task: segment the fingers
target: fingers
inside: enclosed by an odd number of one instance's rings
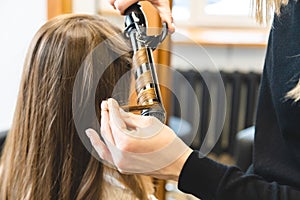
[[[117,102],[113,99],[108,99],[108,107],[112,134],[116,141],[116,146],[127,142],[123,140],[127,140],[126,135],[132,137],[147,138],[155,135],[159,133],[164,126],[159,120],[154,117],[148,116],[143,116],[125,112],[119,106]]]
[[[116,0],[108,0],[109,4],[112,6],[113,6],[114,9],[116,9],[116,8],[114,4]]]
[[[136,114],[126,112],[122,109],[119,106],[117,102],[113,99],[109,99],[108,102],[108,107],[110,120],[111,128],[118,128],[119,131],[126,132],[128,133],[129,129],[133,129],[150,126],[153,122],[153,117],[147,116],[136,115]],[[114,130],[113,133],[114,135]]]
[[[101,134],[103,138],[105,138],[106,141],[114,145],[115,145],[115,141],[112,135],[111,129],[110,127],[110,123],[108,109],[108,105],[107,101],[103,101],[101,104]]]
[[[86,132],[86,134],[89,138],[92,145],[101,159],[105,160],[111,164],[113,164],[113,161],[112,156],[109,150],[106,146],[101,140],[99,136],[95,130],[91,129],[87,129]]]
[[[171,13],[160,13],[160,16],[162,21],[167,23],[168,27],[169,34],[170,32],[171,34],[175,32],[175,26],[173,22],[173,16],[172,18]]]
[[[120,112],[120,108],[119,105],[116,100],[115,100],[111,98],[109,99],[108,99],[107,103],[109,111],[108,113],[109,115],[109,117],[111,128],[112,129],[118,128],[116,129],[123,131],[121,130],[126,130],[126,124],[124,122]]]
[[[125,10],[130,6],[135,3],[139,1],[140,0],[109,0],[109,2],[114,8],[114,9],[118,10],[121,14],[124,14]]]
[[[139,127],[148,127],[153,121],[152,117],[148,116],[144,116],[138,115],[132,113],[128,113],[122,110],[120,112],[127,127],[128,128],[135,129]]]
[[[158,11],[162,22],[166,22],[168,26],[168,29],[170,33],[174,33],[175,31],[175,27],[173,23],[173,20],[170,7],[170,3],[169,0],[148,0]],[[111,5],[122,14],[124,14],[125,10],[130,6],[135,3],[139,1],[140,0],[108,0]]]
[[[128,134],[135,131],[129,130],[128,130],[126,125],[120,112],[120,108],[116,100],[112,99],[108,99],[107,103],[109,112],[108,110],[109,123],[111,132],[110,133],[113,138],[114,138],[115,142],[115,147],[120,148],[118,149],[123,150],[127,149],[130,143],[130,138],[128,138]]]
[[[151,0],[151,2],[155,7],[158,11],[162,22],[166,22],[168,26],[168,29],[170,33],[174,33],[175,31],[175,26],[173,22],[173,19],[170,7],[170,3],[169,0]]]

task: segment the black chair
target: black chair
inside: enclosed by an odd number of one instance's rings
[[[6,131],[1,131],[0,134],[0,155],[2,151],[2,147],[3,148],[7,133],[8,133],[8,130],[4,130]]]

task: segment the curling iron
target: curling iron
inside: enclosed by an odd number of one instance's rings
[[[168,31],[167,24],[163,23],[162,31],[159,35],[147,36],[147,21],[144,13],[139,3],[135,3],[125,10],[125,28],[124,33],[126,37],[130,40],[132,46],[133,52],[133,69],[135,81],[136,81],[135,88],[137,95],[137,106],[130,106],[126,109],[129,111],[137,110],[141,110],[141,115],[148,116],[153,116],[157,118],[162,122],[165,123],[166,117],[166,113],[162,102],[160,90],[154,61],[153,56],[153,52],[162,41],[167,37]]]

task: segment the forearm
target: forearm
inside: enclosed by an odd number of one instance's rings
[[[268,182],[261,177],[256,175],[249,175],[244,173],[236,167],[229,167],[218,163],[208,158],[201,158],[198,156],[198,152],[194,151],[187,160],[183,167],[181,174],[180,174],[178,186],[181,191],[192,194],[204,200],[206,199],[231,200],[241,200],[239,199],[248,200],[258,199],[271,200],[295,200],[300,198],[300,191],[295,188],[289,186],[281,185],[275,182]]]

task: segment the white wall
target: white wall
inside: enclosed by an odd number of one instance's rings
[[[73,0],[72,3],[72,7],[73,5],[72,9],[74,13],[81,13],[96,14],[97,12],[97,0]]]
[[[198,69],[209,70],[213,65],[217,68],[213,68],[215,69],[227,71],[236,71],[247,72],[251,71],[258,72],[262,72],[264,61],[266,49],[265,47],[244,47],[222,46],[200,46],[196,44],[192,44],[188,45],[184,44],[173,44],[171,52],[172,52],[171,66],[180,69],[191,69],[196,67]],[[192,64],[196,66],[193,67]]]
[[[0,27],[1,25],[0,34],[0,95],[0,131],[9,128],[11,124],[20,82],[23,64],[26,52],[30,42],[38,28],[45,22],[47,15],[47,0],[0,0]]]

